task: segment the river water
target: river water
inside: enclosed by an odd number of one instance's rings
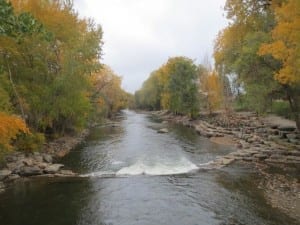
[[[78,178],[40,178],[16,184],[0,195],[0,225],[286,225],[293,225],[295,222],[266,203],[261,191],[256,187],[260,179],[254,171],[244,166],[235,164],[223,169],[215,170],[206,169],[208,163],[217,157],[233,151],[230,147],[214,144],[205,139],[200,137],[191,129],[176,125],[168,124],[162,124],[146,115],[125,110],[117,123],[95,128],[86,142],[69,154],[63,161],[67,168],[73,169],[82,175]],[[156,130],[166,126],[171,131],[166,134],[159,134]]]

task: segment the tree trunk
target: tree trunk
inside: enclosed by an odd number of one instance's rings
[[[288,101],[289,101],[290,106],[293,116],[294,120],[295,120],[298,131],[300,131],[300,104],[299,106],[300,101],[299,90],[296,88],[294,89],[290,87],[286,87]]]
[[[9,77],[9,80],[12,86],[12,89],[17,99],[20,109],[22,117],[22,119],[26,120],[25,115],[23,107],[22,101],[17,90],[12,78],[12,73],[7,59],[6,56],[4,56],[6,61]]]

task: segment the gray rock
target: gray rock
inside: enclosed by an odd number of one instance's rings
[[[69,176],[73,176],[76,174],[72,171],[70,170],[62,170],[61,169],[60,174]]]
[[[289,151],[288,154],[289,155],[296,156],[300,156],[300,151],[294,150],[293,151]]]
[[[279,127],[277,126],[279,125],[273,124],[269,126],[273,129],[277,129]]]
[[[235,158],[231,157],[233,158],[224,158],[221,160],[221,164],[226,165],[231,164],[234,160],[235,162]]]
[[[5,178],[9,176],[12,172],[12,171],[5,169],[4,170],[0,170],[0,181],[4,180]]]
[[[49,163],[41,162],[40,161],[37,165],[39,168],[44,169],[48,166],[49,166]]]
[[[16,160],[21,160],[25,158],[25,154],[19,154],[17,158],[19,158]]]
[[[167,128],[163,128],[157,131],[159,133],[168,133],[169,132]]]
[[[281,131],[287,131],[292,132],[296,130],[296,127],[292,126],[280,126],[277,128]]]
[[[298,161],[300,164],[300,157],[298,156],[294,156],[290,155],[285,158],[288,160]]]
[[[299,139],[295,139],[289,138],[289,142],[293,144],[297,144],[296,145],[300,144],[300,140]]]
[[[272,154],[270,157],[270,159],[282,159],[283,157],[283,155],[276,153],[278,154]]]
[[[7,179],[11,181],[15,180],[19,178],[20,178],[20,176],[16,174],[12,174],[10,175],[9,175]]]
[[[299,134],[294,133],[290,133],[286,135],[288,139],[299,139]]]
[[[6,162],[10,163],[13,162],[17,161],[18,157],[17,159],[17,156],[9,155],[11,156],[6,156],[5,158]]]
[[[1,191],[1,190],[5,188],[5,186],[3,182],[0,182],[0,193]]]
[[[267,154],[259,153],[257,154],[252,155],[255,156],[253,157],[260,159],[258,160],[263,160],[268,158],[268,155]]]
[[[249,162],[254,161],[254,158],[252,157],[243,157],[242,160],[245,161]]]
[[[34,161],[39,162],[37,163],[43,162],[43,157],[40,155],[34,155],[33,157]]]
[[[279,133],[278,129],[269,129],[267,133],[271,134],[272,135],[278,135]]]
[[[30,176],[39,175],[43,174],[43,172],[39,167],[35,166],[24,166],[20,168],[19,175],[22,176]]]
[[[264,160],[266,161],[264,162],[275,164],[283,164],[287,162],[285,159],[279,159],[269,158]]]
[[[266,138],[271,141],[279,140],[281,138],[279,136],[275,135],[270,135]]]
[[[284,139],[288,137],[286,136],[291,133],[288,131],[279,131],[279,134],[280,138]]]
[[[32,166],[33,164],[33,159],[31,158],[25,158],[21,160],[26,166]]]
[[[14,162],[8,163],[6,165],[8,169],[14,172],[20,168],[24,166],[24,163],[19,161],[18,162]]]
[[[34,152],[33,155],[36,156],[40,156],[42,154],[39,152]]]
[[[46,173],[48,173],[52,174],[56,173],[63,167],[65,166],[62,164],[52,164],[48,166],[44,169],[45,174]]]
[[[47,154],[44,154],[43,157],[44,161],[48,163],[52,163],[53,159],[51,155]]]

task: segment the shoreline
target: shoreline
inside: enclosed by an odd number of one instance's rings
[[[235,162],[240,162],[248,165],[256,170],[261,178],[260,182],[256,185],[262,190],[265,198],[269,204],[285,213],[295,220],[300,221],[299,209],[300,201],[300,186],[299,182],[300,160],[300,133],[290,125],[269,123],[268,118],[260,117],[252,113],[235,113],[230,115],[218,114],[212,116],[206,115],[202,115],[198,120],[192,120],[186,116],[177,116],[165,111],[156,111],[149,114],[162,120],[162,124],[168,123],[173,123],[180,124],[195,130],[199,135],[207,138],[211,141],[215,143],[234,147],[236,150],[224,156],[218,158],[209,165],[208,169],[220,169]]]
[[[73,136],[64,136],[49,142],[46,142],[41,150],[37,152],[13,152],[5,157],[4,162],[4,166],[0,168],[0,193],[5,191],[9,186],[20,180],[25,179],[40,177],[75,177],[79,175],[71,170],[64,169],[64,165],[56,162],[61,158],[67,155],[71,150],[75,148],[82,143],[90,133],[90,129],[85,129],[77,134]]]
[[[164,121],[176,123],[194,129],[199,135],[207,138],[211,141],[218,144],[233,146],[237,149],[236,151],[224,156],[225,159],[239,160],[249,162],[266,164],[272,166],[280,166],[288,165],[295,166],[300,168],[300,134],[293,126],[284,126],[280,127],[265,122],[265,119],[254,114],[250,113],[244,114],[236,113],[228,118],[223,114],[211,116],[207,115],[196,120],[192,120],[186,116],[178,116],[162,111],[158,111],[154,112],[150,112],[150,114],[159,118],[164,124]],[[230,163],[226,163],[222,165],[225,166]]]

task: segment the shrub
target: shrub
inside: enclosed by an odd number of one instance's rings
[[[45,142],[45,138],[44,134],[40,133],[32,133],[28,134],[19,134],[14,144],[17,150],[20,151],[32,152],[41,150],[42,147]]]

